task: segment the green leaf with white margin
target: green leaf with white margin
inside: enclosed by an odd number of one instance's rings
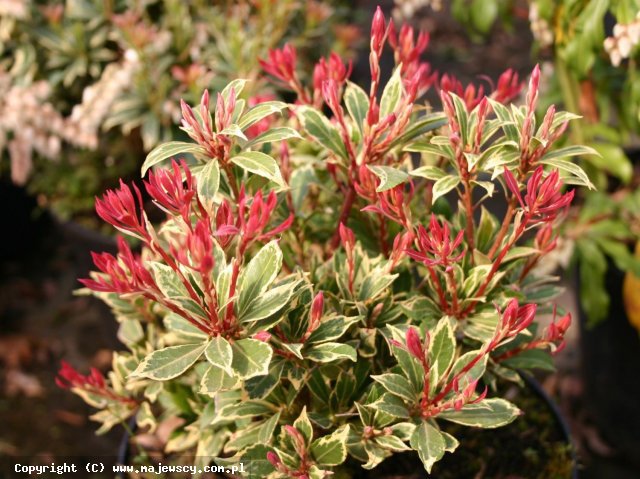
[[[237,124],[231,124],[221,131],[216,134],[220,135],[231,136],[239,138],[245,141],[249,141],[246,136],[241,129]]]
[[[274,158],[264,153],[256,151],[245,151],[231,158],[231,162],[245,170],[272,181],[282,187],[286,187],[279,168]]]
[[[274,433],[276,427],[279,421],[282,412],[278,412],[270,418],[260,427],[260,431],[258,437],[258,441],[263,444],[268,444],[272,440]]]
[[[222,408],[216,418],[216,420],[235,420],[249,418],[253,418],[265,414],[274,414],[277,410],[273,405],[265,401],[250,400],[248,401],[243,401],[230,404],[227,405]]]
[[[239,297],[237,307],[238,317],[242,317],[252,302],[266,291],[278,274],[282,265],[282,253],[275,239],[263,247],[256,254],[249,262],[242,272],[239,281]]]
[[[401,170],[386,166],[367,166],[380,180],[380,184],[376,187],[376,192],[383,192],[405,182],[410,177],[407,173]]]
[[[486,354],[485,354],[467,371],[463,377],[469,383],[480,379],[484,375],[486,368],[488,358]],[[482,350],[474,350],[466,353],[457,359],[451,371],[449,378],[452,379],[459,372],[482,353]]]
[[[390,450],[394,452],[401,452],[411,450],[400,438],[392,435],[383,435],[381,436],[377,436],[374,440],[378,445],[386,449]]]
[[[423,388],[424,382],[424,371],[421,365],[415,357],[403,348],[393,345],[390,347],[403,372],[415,389],[420,390]]]
[[[433,186],[432,195],[432,201],[434,204],[436,200],[442,196],[445,195],[452,190],[457,187],[460,182],[460,178],[458,176],[450,175],[446,175],[435,182]]]
[[[170,267],[164,264],[157,262],[147,262],[153,274],[156,284],[164,296],[171,299],[178,298],[185,298],[189,296],[188,292],[177,273]]]
[[[269,364],[271,360],[273,352],[270,346],[262,341],[251,339],[241,339],[232,344],[233,355],[232,362],[232,370],[242,379],[247,379],[268,374],[269,370]]]
[[[287,108],[287,104],[280,101],[265,101],[267,102],[259,103],[245,113],[238,122],[238,126],[244,131],[248,128],[257,123],[268,116],[276,113],[280,113],[283,109]]]
[[[346,443],[350,428],[348,425],[336,431],[332,434],[318,439],[311,444],[310,451],[312,456],[317,464],[324,466],[337,466],[346,460],[347,452]]]
[[[510,249],[503,259],[503,263],[505,263],[517,259],[524,258],[530,256],[539,252],[539,250],[535,248],[527,247],[523,246],[519,246]]]
[[[269,143],[286,140],[293,138],[298,139],[302,138],[298,132],[292,128],[288,127],[277,127],[266,131],[257,136],[248,142],[243,149],[247,150],[258,145],[265,143]]]
[[[359,86],[349,81],[348,81],[345,90],[344,99],[347,110],[359,131],[362,133],[364,129],[364,123],[365,123],[369,107],[369,99],[367,93]]]
[[[633,178],[633,165],[623,148],[619,144],[611,143],[602,143],[598,142],[593,144],[593,148],[600,154],[597,156],[589,155],[584,159],[598,168],[604,170],[615,176],[626,184]]]
[[[220,170],[217,160],[211,160],[205,165],[203,169],[196,173],[196,184],[198,197],[202,203],[210,209],[212,206],[216,195],[217,195],[220,183]]]
[[[403,91],[403,87],[401,75],[401,65],[398,65],[389,81],[386,85],[381,96],[379,117],[383,119],[396,110],[402,98]]]
[[[301,122],[304,129],[320,144],[334,153],[338,156],[344,159],[348,159],[346,148],[339,132],[335,126],[320,112],[314,108],[306,106],[301,106],[296,108],[296,113]]]
[[[369,406],[377,410],[398,418],[408,419],[410,416],[408,409],[403,400],[396,396],[385,392],[378,400],[370,404]]]
[[[171,379],[179,376],[192,366],[200,357],[207,346],[207,341],[202,343],[173,346],[157,350],[146,356],[132,375],[161,381]]]
[[[147,156],[141,168],[141,176],[145,176],[146,172],[152,167],[174,156],[181,154],[191,154],[202,155],[206,153],[205,149],[201,146],[197,144],[188,142],[172,141],[174,142],[163,143],[152,150]]]
[[[305,439],[305,442],[307,446],[310,444],[313,439],[313,429],[312,424],[308,417],[306,410],[306,406],[304,406],[302,411],[299,416],[295,421],[293,425],[302,435]]]
[[[247,79],[235,79],[228,83],[225,87],[221,93],[221,95],[226,103],[230,96],[231,90],[233,89],[236,97],[240,96],[240,95],[248,81]]]
[[[425,178],[434,181],[436,181],[446,176],[447,176],[446,172],[440,168],[436,166],[423,166],[413,170],[409,174],[412,176],[416,176]]]
[[[124,319],[120,324],[117,335],[118,339],[125,344],[129,346],[133,345],[138,342],[142,340],[145,336],[144,331],[139,321],[135,319]]]
[[[453,410],[441,412],[437,417],[462,425],[485,428],[496,428],[508,424],[521,414],[521,411],[511,403],[501,398],[490,398],[474,404],[468,404],[458,411]]]
[[[221,390],[234,387],[238,379],[228,374],[222,369],[214,365],[210,365],[203,376],[200,383],[200,393],[215,397],[215,394]]]
[[[551,355],[548,351],[540,349],[531,349],[529,350],[525,350],[501,362],[500,364],[507,367],[515,369],[538,369],[551,371],[555,371],[554,361]]]
[[[459,445],[459,441],[453,436],[450,434],[443,431],[439,431],[443,437],[445,441],[445,451],[448,452],[452,453],[456,450]]]
[[[217,336],[212,338],[205,350],[205,356],[211,364],[220,368],[231,375],[233,372],[231,367],[233,354],[231,346],[227,340],[221,336]]]
[[[418,394],[409,381],[403,376],[399,374],[387,373],[388,374],[372,375],[371,378],[380,384],[390,393],[406,400],[411,404],[415,402],[417,399]]]
[[[267,477],[274,471],[274,467],[267,459],[267,453],[273,450],[270,448],[262,444],[258,444],[249,448],[244,451],[240,460],[234,459],[234,462],[230,466],[239,462],[243,464],[250,464],[249,471],[246,472],[246,479],[263,479]]]
[[[331,342],[327,342],[313,346],[304,352],[304,356],[313,361],[326,363],[338,360],[347,359],[356,362],[357,358],[357,354],[355,349],[352,346],[345,344]]]
[[[265,293],[257,296],[249,305],[244,313],[238,318],[241,323],[251,322],[266,318],[274,314],[283,308],[289,302],[294,289],[298,283],[290,282],[271,289]]]
[[[579,185],[583,185],[591,189],[595,189],[595,188],[582,168],[576,164],[569,161],[555,158],[549,158],[548,155],[539,160],[539,163],[549,166],[568,173],[580,181]]]
[[[332,318],[323,319],[318,328],[314,330],[304,343],[309,344],[334,340],[340,338],[349,328],[353,324],[361,318],[357,316],[351,317],[340,316]]]
[[[439,430],[437,429],[427,421],[423,421],[415,430],[411,437],[410,442],[411,448],[418,452],[418,454],[427,472],[430,473],[434,464],[444,456],[446,444],[445,439]]]
[[[447,372],[455,360],[456,346],[456,342],[452,325],[448,317],[444,317],[438,323],[435,330],[432,334],[432,337],[429,349],[429,363],[436,368],[436,372],[438,380]]]
[[[374,299],[393,283],[398,276],[398,274],[384,274],[381,269],[374,269],[364,279],[359,289],[358,298],[361,301],[368,301]]]

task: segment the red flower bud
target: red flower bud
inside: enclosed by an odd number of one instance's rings
[[[282,49],[278,49],[270,50],[268,56],[268,60],[259,60],[260,64],[267,73],[287,84],[295,81],[297,56],[296,49],[292,45],[287,43]]]
[[[257,333],[256,333],[251,337],[262,342],[268,342],[272,336],[269,332],[265,331],[261,331]]]
[[[464,255],[464,250],[456,254],[456,250],[461,244],[465,232],[461,230],[452,241],[447,221],[440,225],[436,217],[432,213],[428,232],[421,224],[418,228],[417,242],[418,244],[418,251],[412,250],[407,250],[407,254],[414,259],[422,262],[426,265],[432,265],[449,266],[450,264],[459,262]]]
[[[371,51],[376,53],[377,57],[380,57],[383,48],[387,33],[385,18],[380,7],[378,6],[373,18],[371,30],[371,38],[370,43]]]
[[[407,350],[420,361],[423,362],[425,358],[425,353],[422,347],[422,343],[418,334],[415,328],[409,327],[406,333],[406,338],[405,338]]]
[[[324,296],[321,290],[314,298],[312,304],[310,314],[310,324],[316,328],[320,323],[324,308]]]

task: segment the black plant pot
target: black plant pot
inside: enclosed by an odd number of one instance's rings
[[[395,454],[373,470],[368,471],[356,466],[352,479],[438,479],[438,474],[434,472],[431,476],[427,475],[416,453]],[[554,476],[554,479],[578,479],[577,459],[568,426],[557,406],[534,378],[526,373],[520,373],[530,395],[536,399],[551,419],[557,437],[566,447],[572,465],[571,470],[565,477]],[[131,457],[129,432],[123,436],[118,453],[118,464],[127,465]],[[530,475],[527,471],[521,471],[522,475],[517,476],[532,479],[537,476]],[[131,431],[135,430],[135,421],[133,418],[128,426]],[[456,479],[473,479],[473,476],[469,478],[457,475]],[[124,475],[116,475],[116,479],[127,479]],[[455,454],[447,459],[455,461]],[[539,431],[535,430],[530,432],[537,435]],[[546,475],[543,479],[549,479]]]
[[[631,326],[625,313],[622,295],[624,273],[610,263],[606,275],[606,289],[611,298],[609,316],[593,327],[588,327],[586,313],[580,307],[580,337],[582,360],[582,375],[585,388],[584,401],[605,440],[621,455],[623,459],[640,469],[640,414],[639,410],[640,386],[640,333]]]

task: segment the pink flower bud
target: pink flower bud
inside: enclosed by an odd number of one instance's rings
[[[267,459],[274,467],[278,468],[278,467],[281,463],[279,456],[275,453],[271,451],[267,452]]]
[[[372,52],[376,53],[378,57],[381,55],[384,44],[385,39],[387,32],[385,24],[385,18],[380,7],[378,6],[374,15],[372,23],[371,32],[371,39],[370,44]]]
[[[272,335],[268,332],[266,331],[260,331],[252,336],[252,338],[260,341],[265,343],[269,341]]]
[[[340,223],[339,228],[339,233],[341,241],[343,247],[347,252],[351,252],[355,246],[355,236],[352,230],[346,226],[342,223]]]
[[[422,343],[418,334],[415,328],[411,327],[407,329],[405,341],[406,341],[407,350],[414,356],[422,362],[424,361],[424,352],[422,348]]]
[[[321,290],[314,298],[312,303],[310,317],[310,321],[312,325],[316,326],[320,323],[323,312],[324,304],[324,296]]]

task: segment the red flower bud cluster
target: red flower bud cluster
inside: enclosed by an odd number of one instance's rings
[[[267,60],[261,58],[260,63],[263,70],[268,74],[276,78],[282,86],[290,88],[297,94],[299,102],[309,105],[313,103],[312,99],[307,90],[302,84],[296,72],[297,64],[297,53],[295,47],[287,42],[282,49],[270,49]]]
[[[238,201],[238,210],[236,226],[241,238],[242,245],[241,250],[243,252],[249,244],[255,241],[265,241],[281,233],[290,227],[294,219],[294,214],[291,212],[287,219],[277,226],[269,230],[265,231],[269,224],[274,211],[277,205],[277,195],[272,190],[265,199],[260,189],[253,197],[246,196],[243,188]]]
[[[182,220],[177,229],[165,234],[165,241],[161,241],[153,227],[147,220],[142,209],[141,193],[136,189],[137,203],[128,185],[122,184],[119,190],[108,191],[105,196],[97,201],[97,208],[101,217],[122,231],[141,239],[150,252],[172,269],[193,302],[197,303],[206,316],[198,315],[190,308],[186,308],[174,299],[166,298],[142,260],[134,254],[122,238],[118,239],[119,252],[116,256],[106,253],[92,255],[99,272],[89,279],[80,281],[93,291],[123,294],[136,294],[159,303],[186,319],[207,334],[221,334],[231,328],[234,316],[233,304],[231,302],[224,318],[220,317],[216,290],[210,274],[214,267],[214,240],[226,252],[237,237],[231,290],[235,290],[241,258],[253,243],[266,241],[288,228],[293,220],[293,214],[274,228],[268,228],[278,202],[274,191],[265,198],[260,190],[252,197],[241,190],[235,212],[228,200],[224,200],[218,207],[211,210],[203,207],[197,195],[196,180],[184,162],[178,163],[174,161],[171,169],[161,169],[151,173],[145,187],[159,208],[170,214],[179,216]],[[192,273],[200,276],[204,289],[201,293],[196,290],[187,275]]]
[[[479,85],[469,84],[465,87],[455,76],[448,74],[444,74],[440,80],[440,87],[441,91],[454,93],[463,100],[469,111],[474,109],[486,95],[484,85]],[[524,85],[519,79],[519,75],[513,69],[508,69],[501,74],[496,85],[489,79],[487,79],[492,91],[488,96],[494,100],[501,103],[506,103],[512,100],[518,96],[522,90]]]
[[[464,249],[460,252],[456,252],[462,242],[464,231],[461,231],[452,239],[448,223],[445,220],[441,225],[432,213],[428,231],[421,224],[418,228],[417,237],[417,241],[418,250],[407,250],[407,254],[414,259],[423,263],[429,266],[434,266],[438,265],[446,268],[460,261],[464,255]]]
[[[541,349],[549,348],[552,354],[556,354],[563,350],[566,344],[565,339],[565,335],[572,322],[571,313],[566,315],[557,320],[556,315],[554,310],[554,319],[543,332],[541,336],[534,340],[507,351],[492,359],[498,363],[507,359],[513,357],[526,350]]]
[[[409,182],[410,189],[406,192],[404,183],[393,188],[376,193],[376,203],[364,207],[362,211],[372,212],[383,216],[403,226],[408,229],[410,228],[410,210],[409,206],[414,194],[413,182]]]
[[[322,98],[326,96],[324,92],[326,82],[330,80],[336,84],[330,88],[341,92],[344,85],[351,74],[353,65],[351,60],[346,65],[337,53],[332,51],[328,59],[323,58],[315,65],[313,73],[313,93],[314,104],[319,107],[322,103]]]
[[[421,340],[417,330],[410,326],[406,331],[404,344],[394,340],[390,341],[394,346],[405,349],[418,360],[423,370],[423,388],[418,412],[425,419],[434,417],[447,410],[460,410],[466,405],[477,403],[483,400],[487,393],[487,387],[478,395],[477,386],[479,379],[467,380],[466,374],[483,358],[487,351],[481,351],[458,372],[446,380],[437,393],[432,393],[430,381],[432,366],[429,359],[429,351],[431,340],[429,333],[425,334],[425,339]],[[444,376],[437,380],[446,378],[450,371],[446,371]]]
[[[195,228],[188,230],[180,244],[170,246],[171,253],[180,263],[187,267],[204,275],[208,276],[214,267],[213,248],[213,238],[210,224],[207,220],[199,219],[196,224]]]
[[[527,304],[523,306],[519,306],[517,299],[512,299],[502,313],[498,308],[501,317],[496,334],[493,340],[496,345],[504,339],[514,337],[531,325],[535,317],[537,306],[534,304]]]
[[[181,215],[185,222],[189,222],[191,214],[192,201],[195,195],[194,180],[191,172],[183,160],[179,163],[172,159],[171,169],[160,169],[150,172],[148,181],[145,181],[145,189],[154,200],[159,207],[169,214],[174,215]]]
[[[116,190],[108,190],[103,198],[96,198],[96,212],[102,219],[113,226],[121,232],[134,236],[144,241],[148,239],[148,233],[146,229],[146,216],[142,208],[143,202],[141,193],[137,186],[133,184],[133,190],[120,179],[120,188]]]
[[[223,131],[231,124],[236,105],[236,91],[231,87],[226,99],[222,94],[218,93],[216,103],[215,130],[210,110],[210,99],[208,91],[204,91],[199,108],[199,119],[191,107],[181,100],[182,122],[182,129],[196,142],[205,149],[209,158],[219,159],[224,165],[228,161],[232,138]]]
[[[117,240],[118,244],[118,253],[115,257],[108,253],[91,253],[95,265],[102,274],[96,275],[95,279],[79,279],[82,284],[93,291],[102,292],[114,292],[120,294],[142,294],[148,290],[157,290],[154,279],[144,266],[139,256],[133,254],[128,243],[120,236]]]
[[[95,396],[98,396],[110,401],[116,401],[133,407],[137,405],[137,400],[126,396],[122,396],[118,394],[109,387],[102,373],[95,368],[91,368],[90,373],[86,376],[81,374],[77,371],[67,362],[61,360],[61,367],[55,380],[57,386],[64,389],[80,389]]]
[[[556,248],[557,244],[557,237],[553,238],[554,229],[552,224],[547,223],[538,230],[535,237],[534,242],[534,247],[538,250],[540,254],[546,254],[550,252]]]
[[[414,98],[421,96],[428,91],[429,88],[437,82],[438,73],[433,71],[429,63],[420,61],[421,54],[427,49],[430,37],[428,33],[420,31],[416,39],[414,28],[404,23],[397,34],[395,25],[391,22],[389,28],[389,43],[394,51],[395,61],[397,65],[402,65],[402,75],[408,90],[415,90]]]
[[[565,339],[565,335],[572,322],[571,314],[567,314],[558,320],[554,319],[553,321],[545,330],[542,337],[542,341],[550,345],[553,345],[553,353],[556,354],[563,350],[566,345]]]
[[[296,72],[297,62],[297,53],[295,47],[290,44],[286,44],[282,49],[273,49],[269,51],[267,60],[259,60],[261,66],[265,72],[279,80],[286,85],[297,82],[297,76]]]
[[[521,194],[519,186],[515,177],[507,168],[504,172],[505,182],[510,190],[517,199],[520,205],[523,209],[529,220],[541,222],[551,222],[570,205],[574,196],[573,190],[563,194],[562,191],[563,182],[560,178],[558,170],[554,170],[545,177],[543,167],[539,166],[527,182],[526,191],[524,198]]]
[[[297,469],[292,469],[288,467],[283,463],[278,454],[272,451],[267,452],[266,458],[281,475],[296,479],[310,479],[309,470],[312,464],[309,459],[305,440],[302,434],[294,427],[290,425],[284,425],[283,430],[290,440],[293,447],[300,461]]]

